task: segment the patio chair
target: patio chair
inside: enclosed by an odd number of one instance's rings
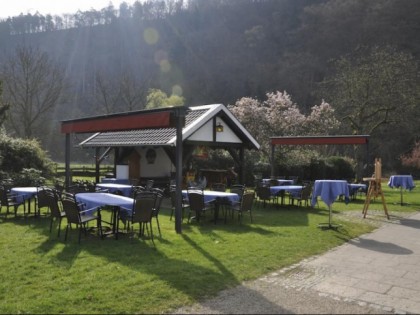
[[[147,190],[151,190],[153,188],[154,184],[154,180],[149,179],[149,180],[146,181],[146,184],[145,189]]]
[[[164,191],[161,189],[157,188],[153,188],[152,191],[152,192],[156,194],[155,204],[152,213],[152,218],[154,217],[156,220],[157,225],[159,233],[160,238],[161,236],[161,231],[159,222],[159,218],[158,218],[161,206],[164,196]]]
[[[61,199],[63,211],[64,210],[67,221],[65,236],[65,242],[67,238],[69,226],[71,228],[72,224],[76,224],[79,231],[78,241],[80,245],[80,243],[82,230],[84,230],[86,236],[87,232],[88,223],[92,221],[96,221],[96,227],[102,239],[103,238],[100,209],[99,208],[95,208],[84,210],[81,209],[80,204],[76,202],[74,195],[68,194],[63,194]]]
[[[252,209],[254,198],[255,196],[253,192],[247,192],[245,193],[244,193],[243,197],[240,203],[233,204],[230,208],[230,211],[232,211],[232,215],[233,217],[235,211],[238,215],[238,220],[241,224],[242,220],[243,214],[247,212],[249,213],[251,222],[252,224]]]
[[[245,185],[235,184],[236,185],[231,185],[230,192],[233,193],[239,194],[238,195],[240,199],[241,200],[246,188],[245,189]]]
[[[137,193],[144,191],[146,191],[146,188],[143,186],[139,186],[139,185],[137,186],[133,186],[132,189],[131,198],[136,198],[134,197],[138,194]]]
[[[172,188],[171,188],[170,192],[171,204],[171,211],[170,220],[172,220],[172,216],[173,217],[176,205],[176,190]],[[181,202],[182,214],[182,222],[185,216],[185,209],[187,209],[189,207],[188,200],[184,198],[183,197]]]
[[[39,216],[40,216],[42,207],[43,208],[47,208],[48,213],[50,211],[49,207],[48,192],[52,192],[52,189],[48,187],[39,187],[37,188],[36,203],[36,207],[37,209],[35,214]]]
[[[270,187],[266,186],[260,186],[256,188],[256,194],[259,200],[262,201],[263,201],[263,205],[264,207],[266,206],[266,202],[270,202],[274,203],[274,202],[276,199],[276,197],[271,194]]]
[[[56,182],[54,185],[54,189],[57,191],[60,196],[61,196],[62,193],[65,189],[64,184],[60,182]]]
[[[214,206],[212,203],[204,201],[204,192],[201,190],[189,190],[188,193],[189,206],[188,223],[190,223],[192,219],[194,219],[198,222],[200,222],[200,219],[205,216],[206,212],[214,210]],[[192,213],[196,214],[192,216],[191,217]]]
[[[6,219],[9,212],[9,208],[13,206],[15,218],[17,215],[17,211],[20,206],[23,205],[24,211],[24,215],[26,215],[26,209],[25,200],[22,198],[20,198],[15,194],[10,193],[5,187],[1,186],[0,187],[0,206],[1,204],[0,210],[1,212],[1,208],[6,207],[6,215],[5,213]]]
[[[60,237],[61,226],[61,222],[62,220],[66,215],[66,214],[62,209],[60,206],[60,197],[58,192],[54,190],[50,189],[45,191],[45,196],[48,206],[50,210],[50,219],[51,217],[50,226],[50,234],[52,231],[52,227],[55,220],[59,221],[58,222],[58,235],[56,236]]]
[[[133,207],[130,219],[131,227],[131,231],[134,235],[134,224],[137,223],[139,224],[139,231],[138,235],[140,239],[140,237],[144,236],[144,231],[146,228],[148,235],[149,233],[148,225],[150,227],[150,235],[153,245],[155,246],[153,235],[152,220],[153,210],[155,206],[156,202],[156,194],[152,193],[153,194],[141,193],[136,196],[133,205]]]
[[[312,191],[312,187],[311,185],[307,185],[303,187],[301,191],[297,194],[296,195],[292,194],[289,195],[289,203],[290,205],[294,205],[294,202],[296,199],[298,207],[299,206],[301,206],[303,201],[305,203],[305,207],[308,207],[311,199]]]

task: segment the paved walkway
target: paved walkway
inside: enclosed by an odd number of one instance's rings
[[[256,280],[245,283],[233,289],[223,291],[215,298],[193,306],[180,309],[175,313],[217,313],[221,314],[240,313],[256,314],[317,313],[377,313],[420,314],[420,212],[408,217],[394,218],[373,232],[362,236],[319,256],[312,257],[297,264],[270,274]]]

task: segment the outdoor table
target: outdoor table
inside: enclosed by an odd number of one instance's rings
[[[415,186],[414,184],[412,175],[394,175],[390,177],[388,184],[389,187],[394,188],[400,188],[400,205],[402,206],[404,205],[403,200],[403,194],[402,192],[403,188],[407,190],[407,189],[411,191]]]
[[[288,192],[294,194],[298,194],[303,188],[303,186],[297,185],[281,185],[279,186],[272,186],[270,187],[270,191],[271,195],[275,196],[281,194],[285,193],[283,192]],[[281,196],[281,204],[283,205],[284,203],[283,196]]]
[[[132,185],[123,184],[113,183],[99,183],[95,185],[97,186],[96,187],[103,189],[107,189],[110,193],[115,193],[119,191],[124,195],[124,196],[129,197],[132,195],[132,189],[133,189]]]
[[[331,210],[333,202],[335,201],[337,197],[343,195],[346,203],[348,203],[349,199],[349,186],[346,180],[316,180],[314,184],[314,188],[311,203],[313,208],[317,202],[317,197],[320,196],[324,203],[328,206],[329,212],[329,222],[319,224],[320,227],[332,228],[336,228],[340,225],[333,225],[331,222],[332,210]]]
[[[220,205],[230,204],[240,202],[240,198],[238,194],[234,193],[226,192],[212,191],[208,190],[204,190],[203,192],[204,196],[204,202],[206,203],[210,202],[214,202],[215,207],[214,216],[214,223],[216,223],[218,219],[218,214]],[[182,190],[182,195],[187,201],[188,199],[188,191],[186,190]]]
[[[280,179],[273,179],[277,181],[278,185],[292,185],[294,184],[294,180]],[[262,179],[263,184],[269,184],[272,179]]]
[[[118,240],[118,223],[119,215],[122,208],[128,216],[131,215],[134,199],[129,197],[123,196],[107,193],[102,193],[92,192],[90,193],[79,193],[75,195],[76,201],[85,204],[87,209],[96,208],[106,206],[112,206],[113,209],[112,214],[113,217],[112,232]]]
[[[28,207],[28,213],[32,212],[31,211],[31,199],[35,198],[37,194],[38,188],[36,187],[13,187],[12,189],[11,187],[11,192],[17,196],[15,197],[21,200],[19,201],[27,201]],[[36,210],[35,213],[36,215]]]

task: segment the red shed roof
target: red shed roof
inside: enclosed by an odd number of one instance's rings
[[[368,142],[369,135],[342,135],[338,136],[301,136],[279,137],[270,137],[272,145],[312,145],[335,144],[339,145],[362,144],[367,144]]]

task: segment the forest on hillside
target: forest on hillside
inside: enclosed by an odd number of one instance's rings
[[[63,74],[52,80],[57,84],[56,101],[32,119],[21,114],[15,116],[15,120],[5,120],[7,133],[38,138],[54,159],[60,160],[63,155],[63,139],[59,132],[59,121],[68,119],[108,113],[144,109],[150,89],[159,89],[169,95],[175,94],[183,97],[185,106],[219,103],[232,105],[245,96],[264,101],[268,92],[286,91],[304,114],[324,100],[336,109],[337,118],[342,121],[339,134],[371,134],[370,153],[379,156],[395,169],[400,165],[399,156],[410,151],[420,136],[419,113],[419,79],[418,62],[420,55],[420,2],[416,0],[164,0],[149,0],[131,5],[123,3],[117,8],[111,5],[98,11],[93,10],[60,16],[23,14],[0,21],[0,68],[4,102],[10,102],[11,116],[18,106],[11,101],[8,85],[16,73],[12,71],[19,57],[28,59],[38,54],[57,67],[52,69]]]

